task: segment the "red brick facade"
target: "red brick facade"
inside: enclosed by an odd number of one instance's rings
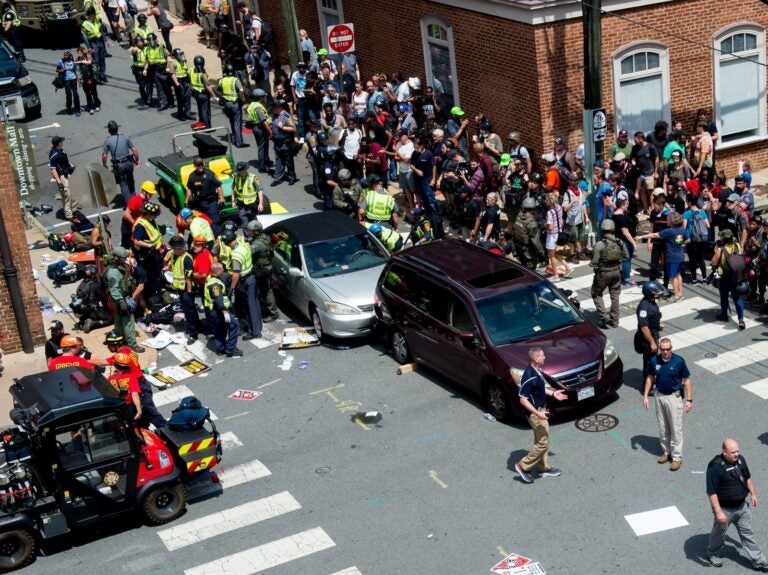
[[[19,199],[13,176],[4,128],[0,126],[0,206],[3,206],[3,216],[7,234],[11,247],[13,262],[16,268],[24,301],[24,306],[35,345],[43,345],[46,340],[44,325],[32,272],[32,266],[27,245],[24,224],[18,207]],[[4,274],[0,273],[0,346],[6,354],[22,350],[17,323],[13,312],[10,294]]]
[[[582,22],[579,18],[532,25],[423,0],[390,3],[367,0],[340,0],[345,21],[354,23],[358,53],[364,77],[381,71],[426,77],[420,20],[429,16],[438,17],[452,28],[461,107],[470,115],[482,112],[491,118],[498,133],[503,134],[513,128],[521,131],[524,139],[539,153],[550,150],[554,135],[566,137],[572,149],[581,142],[583,87]],[[609,116],[609,144],[615,129],[613,122],[613,70],[611,54],[632,42],[652,41],[668,47],[671,112],[672,120],[681,120],[686,131],[691,129],[696,110],[701,107],[712,109],[714,104],[713,35],[722,28],[738,22],[749,22],[768,29],[768,7],[759,0],[729,0],[726,7],[720,0],[678,0],[619,12],[634,23],[609,14],[603,17],[602,64],[603,103]],[[753,169],[768,166],[768,147],[759,142],[718,152],[719,166],[732,177],[738,158],[750,157]],[[322,44],[317,0],[295,0],[298,26],[307,30],[317,47]],[[278,31],[276,53],[286,63],[283,20],[279,2],[262,0],[260,7],[262,17],[272,22]],[[693,45],[684,39],[694,40],[703,46]]]

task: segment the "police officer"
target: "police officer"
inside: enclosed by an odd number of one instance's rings
[[[131,32],[133,41],[137,38],[141,37],[145,46],[146,46],[148,42],[148,36],[152,34],[152,30],[148,27],[147,22],[147,18],[148,18],[146,13],[139,13],[136,18],[137,20],[137,25],[133,28]]]
[[[220,182],[213,172],[205,167],[204,159],[196,155],[193,159],[194,171],[189,175],[186,186],[186,205],[192,208],[197,209],[206,214],[211,219],[214,235],[220,235],[220,210],[224,202],[223,190]]]
[[[177,120],[195,120],[196,118],[191,111],[191,91],[190,84],[189,69],[184,52],[179,48],[175,48],[172,53],[172,57],[168,61],[168,67],[170,74],[170,80],[174,89],[175,96],[177,104]]]
[[[216,260],[223,265],[225,270],[228,274],[231,273],[231,249],[227,243],[223,239],[227,232],[231,232],[232,234],[236,234],[237,226],[232,220],[226,220],[222,227],[222,234],[221,234],[215,238],[213,248],[211,249],[211,253]]]
[[[339,168],[339,162],[337,158],[338,147],[329,145],[330,141],[327,133],[322,129],[317,135],[317,161],[319,186],[320,196],[323,200],[324,208],[327,210],[333,209],[333,190],[337,184],[337,175]]]
[[[193,129],[211,129],[211,100],[218,102],[215,92],[209,82],[209,77],[205,70],[205,61],[203,57],[199,55],[194,57],[193,61],[194,67],[189,73],[191,93],[195,100],[197,105],[199,121],[197,124],[193,125]]]
[[[104,142],[101,159],[103,166],[107,168],[107,160],[111,156],[112,169],[116,182],[120,187],[121,194],[126,206],[130,199],[135,193],[134,168],[139,166],[139,154],[138,150],[129,137],[118,133],[119,126],[114,120],[110,120],[107,125],[109,135]]]
[[[232,142],[234,146],[240,148],[245,147],[243,142],[242,133],[242,112],[240,102],[244,100],[244,90],[242,84],[235,74],[234,67],[230,64],[224,64],[222,71],[223,77],[219,80],[217,92],[224,101],[224,112],[230,122],[232,134]]]
[[[149,106],[151,99],[151,88],[148,93],[146,80],[144,72],[147,62],[144,37],[138,35],[133,39],[133,44],[129,51],[131,58],[131,69],[138,87],[141,99],[145,106]]]
[[[594,268],[595,273],[591,290],[591,295],[600,319],[600,328],[618,327],[619,317],[619,299],[621,291],[621,276],[620,269],[623,261],[629,259],[629,253],[625,244],[615,238],[615,225],[612,219],[604,219],[600,226],[603,237],[594,246],[590,265]],[[611,301],[610,316],[606,313],[603,296],[606,287],[609,291]]]
[[[368,188],[360,205],[359,214],[360,221],[366,221],[370,223],[378,222],[382,224],[386,224],[391,225],[396,231],[399,225],[397,207],[394,198],[390,196],[384,187],[380,177],[372,173],[368,178],[367,182]]]
[[[213,246],[215,236],[211,227],[207,220],[199,215],[189,208],[187,207],[181,209],[179,216],[180,215],[185,222],[190,233],[189,236],[190,242],[197,237],[204,237],[206,243],[209,247]]]
[[[336,179],[336,184],[333,189],[332,196],[333,208],[351,215],[357,214],[358,210],[358,203],[363,195],[362,188],[357,180],[353,180],[350,170],[345,168],[338,171]]]
[[[108,258],[106,270],[104,275],[109,296],[114,308],[114,329],[122,335],[127,345],[135,352],[141,353],[146,350],[137,344],[135,334],[135,324],[133,311],[136,307],[136,301],[131,297],[133,290],[131,277],[126,267],[126,263],[129,253],[126,249],[120,246],[115,246]]]
[[[286,181],[291,185],[295,184],[298,180],[295,173],[294,156],[292,145],[296,130],[292,117],[285,108],[283,103],[275,102],[272,107],[271,135],[273,140],[276,157],[275,171],[273,180],[270,186],[277,186],[281,181]]]
[[[388,227],[382,226],[380,222],[376,222],[368,224],[368,230],[381,241],[390,252],[399,251],[403,246],[403,240],[401,235],[397,232]]]
[[[406,222],[411,225],[411,231],[408,238],[414,246],[431,242],[433,240],[432,225],[430,221],[425,215],[425,210],[421,208],[414,208],[406,217]]]
[[[638,326],[634,341],[635,351],[643,354],[643,380],[645,381],[650,372],[650,362],[658,353],[659,332],[664,328],[661,324],[661,313],[657,301],[664,291],[661,285],[655,279],[644,283],[642,287],[643,298],[636,309]]]
[[[187,346],[197,341],[199,328],[199,320],[194,299],[194,286],[192,278],[193,266],[193,258],[186,250],[186,243],[183,237],[177,235],[170,239],[171,250],[166,254],[164,262],[164,271],[172,271],[173,277],[171,286],[175,292],[179,294],[182,308],[185,318],[185,329],[187,337]]]
[[[2,7],[3,34],[16,52],[20,54],[22,62],[26,61],[24,50],[19,32],[19,28],[21,22],[11,3],[5,2]]]
[[[168,109],[173,103],[172,101],[173,97],[170,91],[169,80],[167,71],[168,57],[165,47],[159,44],[155,33],[150,33],[147,37],[147,43],[145,47],[146,57],[146,62],[144,74],[149,87],[147,91],[151,95],[153,85],[157,93],[158,105],[158,111],[162,111]]]
[[[83,41],[88,48],[92,51],[97,68],[97,79],[98,83],[102,84],[107,82],[106,71],[106,43],[107,41],[104,27],[100,19],[96,19],[96,9],[91,5],[86,11],[86,18],[83,22],[81,28]]]
[[[74,217],[75,211],[81,208],[73,197],[70,187],[69,179],[75,168],[73,164],[69,161],[68,156],[63,150],[63,143],[66,138],[59,136],[52,137],[52,147],[49,153],[49,165],[52,176],[57,185],[62,202],[65,218],[71,221]]]
[[[251,102],[244,107],[244,112],[247,118],[252,124],[252,129],[257,147],[258,153],[257,164],[257,168],[260,173],[268,173],[269,169],[273,164],[269,157],[269,140],[271,137],[271,129],[270,116],[268,111],[264,104],[265,99],[267,95],[263,89],[257,88],[251,92]]]
[[[146,275],[146,291],[145,295],[147,299],[159,293],[162,287],[161,272],[164,252],[163,237],[155,221],[160,211],[160,207],[156,203],[146,202],[142,209],[142,215],[136,219],[133,229],[133,246],[138,265]]]
[[[533,198],[529,197],[523,200],[521,209],[513,225],[513,239],[517,256],[521,264],[530,269],[537,269],[539,262],[545,261],[546,253],[541,242],[541,230],[532,212],[536,209],[536,202]]]
[[[209,323],[212,327],[214,335],[215,351],[217,355],[225,355],[229,357],[240,357],[244,353],[236,346],[239,333],[238,320],[231,311],[231,301],[229,297],[227,288],[222,278],[225,272],[221,263],[215,261],[211,266],[211,272],[206,280],[204,288],[204,306]]]
[[[232,270],[230,287],[229,291],[230,299],[234,299],[237,293],[237,301],[246,314],[249,329],[242,339],[247,340],[261,337],[262,331],[262,318],[260,306],[257,281],[253,271],[251,248],[244,239],[238,240],[233,232],[222,234],[224,240],[231,249],[231,264]]]
[[[271,281],[273,250],[269,236],[263,233],[263,225],[257,220],[251,220],[245,228],[246,237],[250,242],[254,272],[257,279],[259,293],[261,300],[261,310],[268,310],[269,316],[262,319],[264,323],[270,323],[276,320],[279,316]]]
[[[249,222],[257,218],[258,214],[262,213],[264,209],[263,196],[263,191],[258,177],[254,174],[248,174],[248,162],[238,162],[236,166],[236,172],[233,179],[232,192],[236,206],[238,207],[238,214],[241,226],[245,227]]]

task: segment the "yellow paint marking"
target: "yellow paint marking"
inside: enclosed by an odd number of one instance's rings
[[[509,553],[500,546],[497,546],[497,551],[505,558],[509,556]]]
[[[429,473],[430,478],[436,482],[441,488],[445,489],[449,486],[446,483],[439,479],[438,475],[437,477],[437,472],[433,470],[430,470]]]
[[[340,384],[335,386],[311,392],[308,393],[311,395],[316,395],[324,393],[332,392],[333,390],[345,387],[345,384]]]
[[[359,418],[355,418],[353,421],[364,429],[366,430],[370,430],[370,427],[366,424]]]
[[[250,411],[247,411],[243,412],[224,417],[223,419],[226,420],[234,419],[235,418],[246,415],[250,413]]]
[[[273,200],[270,200],[271,212],[273,214],[283,214],[288,213],[288,210],[279,203]]]

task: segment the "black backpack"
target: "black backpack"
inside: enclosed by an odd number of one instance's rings
[[[198,429],[202,428],[205,422],[210,416],[210,412],[208,408],[202,405],[199,399],[194,396],[188,396],[181,399],[178,407],[173,410],[171,417],[168,423],[169,428],[174,431],[185,431]]]
[[[274,39],[274,31],[272,25],[268,22],[262,19],[261,32],[259,37],[259,41],[266,46],[270,46]]]

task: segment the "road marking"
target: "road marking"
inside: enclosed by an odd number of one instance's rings
[[[250,413],[250,411],[245,411],[239,413],[224,417],[224,420],[229,420],[246,415]]]
[[[187,491],[189,500],[202,498],[210,494],[214,494],[220,491],[220,489],[226,489],[271,475],[271,472],[258,459],[253,461],[230,468],[223,469],[217,473],[219,480],[218,484],[210,480],[210,477],[202,476],[198,480],[188,484]]]
[[[28,129],[28,132],[33,132],[43,130],[50,128],[57,128],[62,127],[57,123],[52,123],[54,124]]]
[[[446,483],[439,479],[439,478],[436,471],[430,469],[429,473],[429,477],[438,484],[441,488],[445,489],[449,486]]]
[[[768,378],[749,383],[741,386],[744,389],[756,395],[762,399],[768,399]]]
[[[594,276],[593,274],[588,274],[577,277],[562,279],[559,283],[555,284],[559,289],[577,291],[591,286],[593,282]]]
[[[699,360],[695,364],[715,374],[719,374],[744,367],[751,364],[765,361],[768,357],[768,341],[762,341],[743,347],[720,354],[717,357]]]
[[[679,302],[659,306],[662,314],[662,323],[697,311],[717,309],[717,304],[703,297],[694,297],[689,299],[685,299]],[[620,327],[628,330],[635,331],[637,326],[636,313],[621,318],[619,322]]]
[[[497,546],[497,550],[501,556],[506,558],[507,557],[510,555],[503,547],[499,546]]]
[[[738,332],[738,325],[733,322],[726,324],[716,324],[708,323],[680,332],[673,334],[665,333],[665,337],[668,337],[672,342],[675,351],[688,347],[696,345]],[[751,319],[745,318],[745,325],[746,329],[750,329],[759,326],[759,323]]]
[[[155,405],[159,407],[172,403],[177,402],[184,397],[194,395],[186,385],[180,384],[182,385],[175,385],[164,390],[153,393],[153,398]]]
[[[262,385],[257,387],[256,389],[260,389],[268,386],[278,382],[282,380],[282,378],[278,378]]]
[[[628,449],[629,447],[624,439],[618,432],[614,430],[611,430],[608,432],[611,437],[617,441],[623,446]]]
[[[55,228],[67,226],[71,226],[71,222],[66,221],[47,226],[51,228]],[[116,212],[122,212],[124,211],[121,207],[116,209],[112,209],[100,212],[103,215],[105,215]],[[88,215],[85,217],[90,220],[94,220],[94,219],[98,218],[98,213],[94,214]]]
[[[312,529],[262,545],[186,570],[184,575],[249,575],[263,571],[335,546],[333,541],[322,528],[317,527]]]
[[[690,525],[675,505],[668,507],[624,516],[626,520],[634,532],[636,536],[640,536]]]
[[[620,305],[628,304],[642,299],[642,293],[639,288],[630,288],[622,290],[620,297]],[[580,309],[583,311],[595,311],[595,307],[594,302],[591,297],[580,301]]]
[[[333,390],[345,387],[345,384],[340,384],[335,386],[311,392],[308,393],[311,395],[317,395],[323,393],[332,392]]]
[[[361,571],[355,566],[353,566],[348,568],[341,571],[336,572],[330,575],[362,575]]]
[[[243,446],[242,441],[231,431],[226,431],[228,432],[221,433],[219,439],[220,443],[225,451],[228,450]]]
[[[369,426],[360,418],[356,416],[353,420],[353,421],[364,429],[367,430],[371,430]]]
[[[235,507],[211,514],[159,531],[158,535],[169,551],[173,551],[187,546],[197,544],[213,537],[283,515],[295,510],[302,509],[299,503],[289,492],[285,491],[275,495],[240,505]]]

